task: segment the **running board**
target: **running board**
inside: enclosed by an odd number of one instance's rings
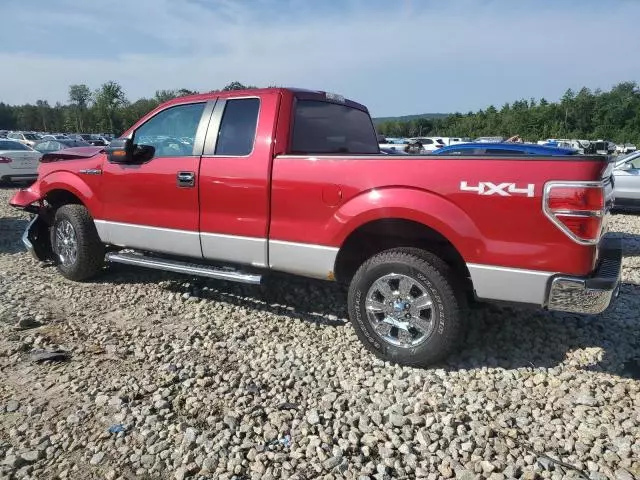
[[[162,258],[154,257],[138,253],[108,252],[105,257],[105,260],[111,262],[173,272],[177,273],[200,276],[210,278],[249,284],[260,284],[262,275],[239,272],[234,270],[228,270],[217,267]]]

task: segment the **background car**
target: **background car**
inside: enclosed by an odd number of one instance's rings
[[[10,139],[15,140],[31,147],[41,139],[37,135],[33,133],[23,132],[11,132],[7,134],[7,138]]]
[[[37,143],[33,148],[39,152],[46,153],[53,152],[69,148],[87,146],[92,146],[89,143],[82,140],[64,139],[59,139],[57,140],[44,140]]]
[[[614,206],[615,210],[640,211],[640,151],[636,151],[618,159],[615,164],[614,171],[614,193],[615,197]]]
[[[41,140],[59,140],[68,139],[68,137],[66,135],[62,134],[48,134],[42,136]]]
[[[439,137],[444,143],[445,146],[453,145],[455,144],[468,143],[474,141],[470,138],[466,137]]]
[[[419,142],[422,146],[424,148],[424,152],[431,152],[445,146],[444,142],[441,138],[437,137],[414,137],[409,139],[410,141]]]
[[[0,139],[0,182],[28,180],[35,180],[37,177],[38,162],[42,155],[41,153],[18,141],[7,139]]]
[[[453,145],[441,148],[432,152],[435,155],[551,155],[555,156],[574,155],[578,152],[574,149],[561,148],[521,143],[505,143],[474,142],[472,143]]]
[[[624,143],[622,144],[618,144],[616,148],[616,152],[620,154],[626,154],[631,153],[636,151],[637,149],[636,145],[629,143]]]
[[[109,142],[102,139],[95,135],[91,134],[73,134],[68,137],[72,139],[83,141],[95,146],[106,146]]]
[[[380,147],[380,149],[381,153],[389,155],[408,155],[408,153],[400,149],[397,149],[385,147]]]

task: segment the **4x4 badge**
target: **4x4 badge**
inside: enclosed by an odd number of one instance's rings
[[[463,191],[475,192],[480,195],[489,195],[510,196],[513,194],[518,194],[525,195],[528,197],[535,197],[535,184],[528,184],[523,188],[519,187],[514,183],[501,183],[497,184],[490,182],[479,182],[476,186],[470,185],[465,181],[461,181],[460,186],[460,190]]]

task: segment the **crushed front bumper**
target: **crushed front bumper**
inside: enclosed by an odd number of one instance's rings
[[[41,215],[34,215],[28,224],[22,236],[22,241],[29,252],[34,258],[40,261],[44,261],[51,260],[52,256],[51,249],[51,243],[49,235],[49,230],[47,222],[43,219]]]
[[[550,283],[546,307],[551,310],[587,314],[596,314],[604,312],[618,295],[620,287],[622,258],[622,251],[620,239],[616,238],[605,237],[601,243],[598,266],[591,275],[584,277],[577,277],[561,275],[553,277]]]

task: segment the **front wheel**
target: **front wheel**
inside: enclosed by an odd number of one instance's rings
[[[57,263],[57,269],[67,279],[78,281],[85,280],[96,275],[102,269],[104,261],[104,247],[100,240],[93,221],[88,211],[84,206],[75,204],[61,206],[56,212],[51,232],[51,244]]]
[[[428,252],[410,248],[401,248],[382,252],[372,257],[359,268],[350,285],[348,298],[350,318],[358,336],[366,347],[381,359],[405,365],[424,367],[443,359],[452,351],[460,336],[464,303],[462,292],[455,289],[454,277],[449,267],[438,257]]]

